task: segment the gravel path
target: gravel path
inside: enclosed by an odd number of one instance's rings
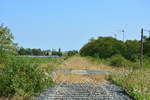
[[[38,97],[32,100],[132,100],[123,90],[121,87],[115,85],[108,82],[106,82],[95,85],[88,83],[75,83],[69,84],[68,82],[68,84],[64,82],[61,83],[52,88],[50,88],[46,90]]]

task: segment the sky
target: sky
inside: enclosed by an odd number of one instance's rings
[[[150,0],[0,0],[0,23],[4,23],[4,25],[10,28],[15,38],[15,42],[16,42],[21,46],[26,48],[56,49],[60,48],[64,51],[69,50],[79,50],[83,45],[87,43],[90,38],[96,38],[99,36],[114,36],[114,34],[117,34],[117,39],[123,40],[123,36],[120,30],[125,29],[125,40],[134,39],[140,39],[140,31],[142,27],[146,30],[150,30]],[[148,32],[144,32],[145,35],[148,35]]]

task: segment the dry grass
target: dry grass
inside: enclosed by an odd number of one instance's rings
[[[56,63],[52,62],[48,63],[43,63],[39,64],[39,67],[45,69],[49,70],[53,70],[59,68],[60,65]]]
[[[106,81],[105,78],[106,80],[105,75],[106,74],[92,74],[94,75],[90,74],[83,74],[85,75],[79,74],[69,74],[60,73],[56,74],[56,76],[52,79],[57,83],[59,83],[64,81],[70,83],[83,83],[87,82],[95,84],[98,83]]]
[[[107,71],[120,70],[124,70],[121,68],[122,69],[118,68],[114,68],[101,64],[99,64],[95,62],[93,62],[85,58],[77,56],[73,56],[75,57],[72,57],[63,62],[59,68],[61,70],[69,69],[76,70],[87,70],[85,69],[92,70],[103,70]],[[60,73],[56,73],[53,77],[54,82],[59,83],[63,81],[66,81],[70,83],[76,83],[81,82],[79,83],[87,82],[94,83],[98,83],[106,81],[106,75],[104,74],[80,74],[70,73],[58,72]]]
[[[80,70],[84,69],[95,70],[104,70],[108,71],[117,70],[125,70],[122,68],[115,68],[108,66],[107,66],[103,64],[99,64],[95,62],[93,62],[85,58],[77,56],[74,56],[74,57],[67,59],[69,60],[63,61],[65,62],[61,65],[60,69],[71,69]]]
[[[150,100],[150,68],[142,68],[144,69],[139,69],[132,71],[131,71],[127,73],[114,73],[110,74],[108,78],[113,82],[122,86],[127,91],[129,95],[135,98],[135,100]]]
[[[9,98],[1,97],[0,100],[23,100],[23,98],[22,98],[18,96],[18,97]]]
[[[24,97],[17,95],[19,96],[15,96],[10,98],[1,97],[0,100],[32,100],[28,98],[22,98]]]

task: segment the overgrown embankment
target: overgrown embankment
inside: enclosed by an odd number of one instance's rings
[[[136,99],[134,100],[150,100],[150,76],[149,78],[150,74],[150,69],[148,68],[142,68],[144,69],[139,69],[132,71],[124,73],[113,73],[109,75],[108,79],[112,81],[112,82],[121,86],[125,89],[128,94],[134,98]]]
[[[54,83],[52,79],[49,74],[58,64],[60,64],[62,60],[59,58],[37,58],[19,57],[8,54],[9,57],[6,56],[7,54],[3,52],[1,55],[6,54],[2,57],[5,57],[5,59],[3,58],[4,59],[3,64],[1,61],[0,74],[0,100],[4,100],[10,98],[8,99],[15,100],[29,100],[33,98],[31,97],[37,96],[47,88],[52,86]]]
[[[149,69],[150,62],[149,64],[148,60],[144,60],[144,67],[142,68],[140,68],[139,62],[133,62],[129,61],[121,56],[119,55],[115,55],[117,56],[112,56],[112,57],[108,59],[104,59],[88,57],[89,60],[99,63],[103,63],[107,65],[112,66],[119,69],[121,68],[122,70],[122,68],[126,71],[121,71],[109,73],[107,77],[108,80],[115,84],[119,85],[132,97],[136,100],[150,100],[150,76],[150,67]]]

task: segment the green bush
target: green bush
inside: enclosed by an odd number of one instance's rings
[[[102,64],[109,65],[109,62],[105,59],[98,58],[89,56],[86,57],[86,58],[91,61],[94,62],[99,63],[97,64]]]
[[[149,75],[150,77],[150,69],[148,68],[140,68],[142,69],[132,70],[131,70],[127,72],[119,72],[111,73],[108,75],[108,79],[112,81],[114,83],[119,85],[124,88],[127,93],[132,97],[135,99],[133,100],[150,100],[150,80]]]
[[[29,60],[22,58],[19,59],[11,58],[11,60],[7,65],[6,63],[5,67],[0,70],[0,96],[9,97],[14,97],[12,96],[17,95],[23,97],[24,99],[28,99],[33,96],[36,96],[46,88],[52,86],[53,82],[51,78],[47,75],[45,74],[46,72],[38,67],[38,65],[34,64],[32,64]]]
[[[130,62],[126,60],[123,56],[119,55],[114,55],[116,56],[112,56],[109,60],[108,58],[109,64],[112,66],[121,67],[125,67],[129,64],[127,63],[131,63]]]
[[[10,58],[12,55],[10,52],[2,50],[0,50],[0,64],[7,64],[9,62]]]

